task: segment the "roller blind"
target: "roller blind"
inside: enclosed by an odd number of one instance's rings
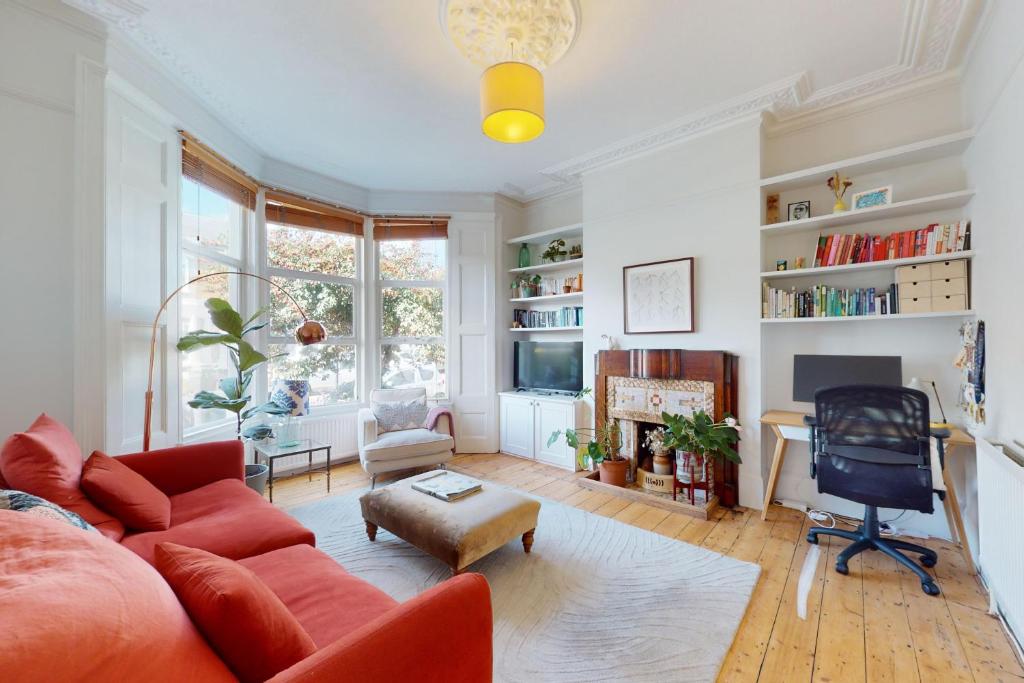
[[[279,191],[266,191],[266,221],[296,227],[315,229],[359,236],[363,236],[363,215],[338,207]]]
[[[234,166],[187,134],[182,131],[182,171],[183,175],[236,203],[253,210],[255,206],[258,187],[256,182]]]
[[[374,218],[374,240],[380,241],[422,239],[447,239],[448,217],[419,218],[411,217],[393,217],[391,218]]]

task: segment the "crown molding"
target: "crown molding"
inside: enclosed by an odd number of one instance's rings
[[[766,114],[766,126],[773,134],[849,115],[855,109],[875,106],[941,86],[959,79],[959,67],[978,21],[983,0],[910,0],[904,21],[897,63],[836,85],[813,91],[806,73],[797,74],[637,135],[541,170],[548,182],[524,192],[527,201],[554,193],[557,185],[577,181],[586,173],[671,146],[755,114]]]

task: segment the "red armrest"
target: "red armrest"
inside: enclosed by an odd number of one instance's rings
[[[444,582],[393,609],[275,676],[270,683],[360,681],[390,682],[486,683],[492,680],[492,616],[489,586],[483,576],[476,574],[463,574]]]
[[[117,459],[144,477],[167,495],[180,494],[223,479],[244,479],[244,448],[241,441],[231,440],[177,447],[121,456]]]

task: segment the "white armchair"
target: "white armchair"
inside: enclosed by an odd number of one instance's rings
[[[371,409],[363,408],[358,412],[358,432],[357,437],[360,461],[363,468],[371,477],[371,487],[375,486],[376,474],[439,464],[443,468],[445,463],[453,457],[454,443],[450,418],[446,415],[439,416],[433,431],[424,426],[396,431],[381,432],[375,414]],[[421,400],[425,403],[426,392],[424,388],[405,389],[380,389],[371,391],[370,403],[404,403]]]

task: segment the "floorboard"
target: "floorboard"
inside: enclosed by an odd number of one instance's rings
[[[764,522],[757,512],[742,508],[717,510],[706,521],[580,487],[575,480],[582,475],[502,454],[468,454],[455,457],[451,469],[514,487],[668,537],[759,564],[762,570],[748,609],[720,671],[719,681],[918,683],[922,681],[962,681],[1024,683],[1024,669],[999,621],[987,613],[988,599],[979,581],[968,573],[958,549],[943,540],[918,541],[939,553],[939,565],[932,571],[943,592],[938,598],[922,594],[918,578],[878,551],[863,553],[850,562],[848,577],[834,572],[834,560],[847,541],[821,536],[820,554],[804,620],[797,617],[797,584],[809,547],[804,538],[810,523],[801,512],[774,506]],[[326,474],[299,474],[274,482],[274,503],[285,509],[369,486],[369,478],[355,461],[333,466],[330,493],[326,492]],[[377,477],[379,485],[410,473]]]

